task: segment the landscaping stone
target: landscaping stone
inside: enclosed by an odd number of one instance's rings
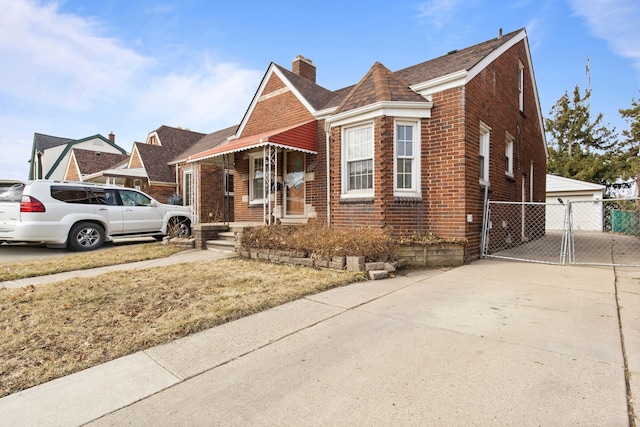
[[[345,264],[344,262],[340,262],[330,261],[329,264],[329,268],[336,270],[344,270],[345,266]]]
[[[397,263],[393,263],[385,262],[383,268],[390,273],[394,273],[396,271],[396,267]]]
[[[348,271],[357,272],[359,272],[364,271],[365,265],[365,257],[351,256],[347,256],[346,259],[346,267]]]
[[[385,270],[385,263],[383,262],[371,262],[365,264],[365,269],[367,272],[375,270]]]
[[[324,259],[316,259],[315,262],[315,266],[317,267],[324,268],[328,268],[329,266],[329,261]]]
[[[372,280],[377,280],[384,279],[388,278],[389,272],[386,270],[371,270],[369,271],[368,272],[369,278]]]
[[[330,260],[330,265],[332,264],[337,267],[331,267],[333,268],[341,270],[345,268],[345,257],[343,256],[338,256],[336,257],[332,257],[331,262]]]

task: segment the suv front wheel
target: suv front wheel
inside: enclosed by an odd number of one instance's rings
[[[99,248],[104,243],[105,235],[104,229],[100,225],[89,222],[79,222],[72,227],[69,234],[68,243],[69,248],[76,251],[90,251]]]
[[[179,217],[174,217],[169,220],[167,231],[167,235],[174,237],[178,237],[185,238],[191,235],[190,221],[188,219]]]

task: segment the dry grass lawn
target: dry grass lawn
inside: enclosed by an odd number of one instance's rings
[[[89,281],[80,278],[48,285],[0,291],[0,396],[4,396],[101,363],[154,346],[314,293],[364,279],[360,274],[271,264],[241,259],[228,259],[106,274]]]
[[[166,257],[172,254],[184,250],[174,245],[163,245],[158,242],[145,244],[125,245],[101,249],[96,252],[74,253],[61,257],[57,257],[32,261],[26,261],[0,264],[0,282],[59,273],[107,266]]]

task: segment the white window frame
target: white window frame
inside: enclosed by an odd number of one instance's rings
[[[483,122],[480,122],[479,149],[479,164],[480,172],[479,181],[481,185],[489,185],[490,163],[490,152],[491,128]]]
[[[249,170],[250,168],[249,177],[249,204],[262,204],[265,202],[264,187],[264,156],[262,152],[251,154],[249,156]],[[254,181],[260,178],[255,178],[255,161],[259,159],[263,161],[262,167],[262,171],[263,175],[262,179],[263,185],[263,198],[254,198],[255,188],[254,190],[255,183]]]
[[[183,195],[183,206],[191,206],[193,199],[193,187],[194,183],[192,170],[184,170],[183,173],[182,193]]]
[[[510,133],[506,132],[505,139],[505,174],[509,177],[514,178],[513,164],[514,166],[514,145],[515,139]]]
[[[518,84],[518,103],[520,112],[524,112],[524,66],[521,61],[519,61]]]
[[[374,126],[372,121],[367,123],[343,128],[341,137],[342,137],[342,171],[341,175],[342,179],[342,193],[341,197],[346,198],[351,198],[374,197],[375,179],[374,160],[375,156],[374,149]],[[371,159],[371,188],[357,189],[349,189],[350,180],[349,171],[349,164],[352,162],[366,161]],[[349,141],[349,135],[354,135],[354,132],[365,131],[367,128],[370,132],[370,152],[362,153],[353,153],[351,157],[348,149]]]
[[[401,197],[421,197],[420,180],[421,148],[420,121],[418,120],[397,119],[394,124],[394,196]],[[412,128],[411,151],[411,155],[399,152],[399,126],[407,126]],[[411,167],[411,179],[409,188],[399,188],[398,183],[398,174],[399,176],[398,164],[399,160],[409,160]]]

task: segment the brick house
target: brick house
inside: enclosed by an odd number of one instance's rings
[[[134,142],[131,153],[124,162],[112,168],[103,169],[85,177],[84,181],[109,183],[142,190],[161,202],[166,203],[173,194],[179,193],[176,166],[170,163],[183,152],[193,146],[205,136],[205,134],[184,129],[166,126],[162,126],[149,133],[145,143],[139,142]]]
[[[104,153],[100,151],[96,151],[77,148],[73,148],[70,155],[63,179],[71,181],[84,181],[86,177],[105,169],[114,168],[128,160],[128,154],[114,153]]]
[[[478,258],[485,196],[494,200],[543,202],[545,198],[546,147],[542,118],[526,31],[521,29],[464,49],[396,71],[376,62],[356,85],[333,91],[316,84],[316,68],[312,61],[298,55],[293,62],[291,71],[271,63],[244,117],[234,135],[212,148],[187,156],[186,164],[223,163],[234,166],[234,221],[269,221],[296,222],[319,216],[333,227],[382,227],[397,235],[429,231],[441,236],[467,239],[466,259]]]

